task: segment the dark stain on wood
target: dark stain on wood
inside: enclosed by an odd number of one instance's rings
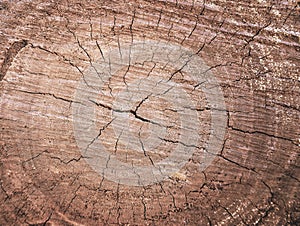
[[[9,49],[8,49],[3,62],[0,69],[0,81],[3,79],[6,74],[6,73],[11,65],[12,62],[15,57],[21,49],[25,47],[28,43],[28,41],[26,40],[20,40],[22,41],[17,41],[13,43]]]
[[[7,3],[1,2],[0,3],[0,10],[7,10],[8,8],[8,7]]]

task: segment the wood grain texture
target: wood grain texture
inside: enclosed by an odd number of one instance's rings
[[[272,1],[266,0],[234,1],[198,0],[132,1],[26,1],[16,1],[4,1],[0,3],[0,170],[0,225],[7,225],[296,225],[300,224],[300,167],[300,131],[299,127],[300,105],[300,34],[299,1]],[[136,40],[155,40],[183,46],[202,58],[219,81],[224,95],[228,120],[223,146],[209,167],[200,172],[201,152],[195,153],[181,170],[160,183],[142,187],[119,184],[106,179],[92,169],[78,148],[74,133],[72,108],[77,87],[92,63],[105,58],[112,49],[120,49]],[[110,88],[117,90],[124,86],[123,76],[126,71],[128,82],[136,76],[146,76],[150,73],[158,77],[165,78],[171,76],[173,68],[163,67],[150,62],[141,65],[133,65],[120,71],[103,92],[108,95],[99,96],[105,105],[112,107],[113,99],[109,96]],[[182,73],[177,73],[171,80],[183,85],[196,103],[203,126],[196,132],[204,136],[198,145],[200,150],[207,140],[211,115],[202,90],[193,91],[193,83]],[[176,122],[176,114],[172,111],[161,113],[168,104],[159,98],[151,98],[141,105],[140,115],[150,117],[161,114]],[[133,164],[151,164],[144,154],[130,153],[120,144],[117,155],[120,161],[136,160]],[[178,144],[169,142],[161,146],[161,155],[152,154],[153,162],[167,156]],[[113,153],[116,146],[109,129],[103,135],[108,149]],[[110,110],[101,108],[98,124],[100,129],[108,119],[101,116],[110,114]],[[132,126],[138,129],[142,126],[149,132],[149,125],[132,117]],[[174,141],[177,137],[174,129],[168,138]]]

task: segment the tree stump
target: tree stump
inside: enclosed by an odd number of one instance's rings
[[[0,87],[1,103],[0,120],[1,124],[0,147],[1,174],[0,187],[0,225],[251,225],[300,225],[300,159],[300,131],[299,127],[300,95],[300,35],[299,2],[261,0],[241,1],[191,0],[187,1],[177,0],[154,1],[146,0],[112,1],[20,1],[0,1]]]

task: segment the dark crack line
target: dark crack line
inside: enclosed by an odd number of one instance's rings
[[[112,107],[105,105],[100,102],[97,102],[91,99],[88,100],[93,103],[99,107],[99,106],[103,108],[105,108],[112,111],[119,112],[119,110],[115,109],[112,108]]]
[[[175,212],[179,211],[179,209],[176,204],[176,200],[173,194],[171,194],[173,193],[169,191],[169,195],[170,194],[172,198],[172,202],[175,210],[173,211]]]
[[[134,9],[132,18],[131,23],[129,26],[130,32],[131,32],[132,38],[133,40],[133,31],[132,30],[135,17],[136,13],[135,9]]]
[[[35,92],[23,90],[16,90],[16,91],[25,93],[35,95],[42,95],[46,96],[46,95],[54,97],[56,99],[64,101],[70,103],[81,103],[79,102],[75,102],[75,101],[60,97],[56,96],[56,95],[51,93]]]
[[[228,158],[223,155],[219,155],[221,154],[217,155],[219,156],[225,160],[233,164],[245,169],[253,172],[257,174],[258,174],[260,173],[256,172],[254,168],[250,168],[240,164]]]
[[[104,82],[101,76],[97,70],[92,63],[92,61],[91,57],[85,48],[83,47],[75,33],[76,32],[74,32],[68,27],[69,21],[68,19],[67,22],[68,24],[66,26],[67,30],[72,34],[80,49],[83,50],[83,51],[88,58],[90,66],[94,69],[101,81]],[[95,89],[89,85],[85,79],[85,77],[82,71],[75,65],[76,68],[79,70],[82,75],[84,81],[87,86],[93,89]],[[74,64],[71,64],[71,61],[68,62],[73,66],[74,66]],[[65,59],[64,55],[63,58]],[[97,45],[97,42],[96,43]]]
[[[201,149],[201,148],[195,145],[191,144],[187,144],[181,141],[176,141],[163,138],[159,137],[157,137],[161,140],[169,143],[180,144],[186,147],[190,148],[194,148],[202,150]]]
[[[47,153],[49,154],[48,150],[45,150],[32,157],[22,162],[22,165],[27,162],[31,161],[37,158],[42,155],[42,154]]]
[[[88,57],[90,66],[94,69],[97,74],[97,75],[102,82],[104,83],[104,82],[101,75],[100,75],[98,71],[95,67],[92,62],[93,62],[91,57],[87,50],[84,48],[75,34],[75,33],[70,31],[73,35],[76,40],[78,45],[80,48],[80,50],[81,48],[87,57]]]
[[[274,204],[276,204],[274,200],[274,194],[271,188],[265,181],[261,180],[261,181],[267,188],[268,189],[271,196],[269,200],[268,201],[268,202],[270,206],[265,210],[263,214],[258,221],[257,220],[255,225],[259,225],[263,220],[264,219],[267,217],[268,217],[269,213],[273,210],[275,209]]]
[[[169,39],[169,42],[171,37],[170,36],[171,31],[173,27],[173,23],[172,23],[168,31],[168,35]]]
[[[92,41],[93,39],[93,25],[91,19],[91,17],[89,17],[89,21],[90,31],[90,37]]]
[[[135,116],[135,118],[141,121],[149,123],[160,126],[161,127],[171,128],[174,126],[165,126],[160,124],[156,122],[140,116],[137,114],[136,110],[123,110],[115,109],[111,107],[95,101],[90,99],[90,103],[91,102],[97,105],[98,106],[105,108],[114,112],[121,113],[130,113]]]
[[[182,73],[183,68],[191,61],[193,56],[189,56],[189,59],[183,64],[185,65],[181,65],[183,66],[171,74],[170,78],[166,81],[169,82],[174,76],[175,75],[178,73]]]
[[[97,41],[96,39],[96,45],[101,55],[101,56],[105,62],[105,60],[104,55],[102,50],[98,42]]]
[[[147,218],[147,209],[146,204],[144,198],[144,193],[141,197],[141,201],[143,206],[143,215],[145,221]]]
[[[77,196],[77,193],[81,186],[80,184],[76,190],[75,189],[74,195],[68,204],[64,211],[64,215],[70,207],[73,202]]]
[[[228,215],[233,219],[235,219],[231,212],[224,206],[222,205],[221,204],[218,200],[217,202],[221,208],[225,210]]]
[[[205,46],[206,44],[205,41],[196,53],[196,55],[200,55],[199,54],[203,49]]]
[[[300,108],[298,108],[295,106],[289,105],[291,104],[282,103],[272,100],[272,102],[271,103],[285,108],[292,109],[296,111],[299,111],[300,113]]]
[[[129,47],[129,60],[127,69],[123,77],[123,81],[126,86],[127,90],[128,89],[128,85],[126,81],[126,76],[129,71],[131,64],[131,49],[133,42],[133,25],[136,13],[136,10],[134,9],[132,18],[131,23],[129,27],[130,32],[131,36],[131,45]]]
[[[189,39],[190,38],[197,27],[198,23],[198,22],[197,20],[192,30],[188,36],[187,38]]]
[[[157,31],[162,17],[162,15],[163,9],[161,7],[160,12],[159,18],[157,24],[156,29]]]
[[[238,82],[242,80],[246,81],[250,81],[256,79],[262,78],[266,76],[266,74],[274,72],[271,70],[261,71],[262,70],[258,71],[258,72],[254,74],[255,75],[249,78],[243,77],[241,77],[233,81],[234,82]]]
[[[114,37],[116,34],[115,30],[116,24],[116,16],[114,15],[113,23],[113,27],[111,28],[111,32],[112,30]]]
[[[110,153],[106,162],[105,168],[108,169],[108,165],[111,158],[111,154]]]
[[[152,67],[147,75],[147,79],[153,71],[156,66],[156,62],[155,61],[153,66],[154,67]]]
[[[206,5],[206,0],[203,1],[203,6],[201,10],[198,15],[204,15],[204,12],[206,8],[205,3]]]
[[[140,100],[140,103],[136,106],[135,111],[136,113],[141,106],[152,94],[147,95],[144,99],[143,98],[141,102]]]
[[[249,46],[250,42],[254,41],[255,37],[257,37],[262,31],[263,30],[269,26],[271,25],[272,21],[270,20],[267,24],[257,30],[255,34],[248,40],[246,40],[246,44],[242,47],[245,48],[248,44]]]
[[[243,64],[246,58],[252,57],[251,56],[251,48],[249,48],[247,54],[243,56],[241,61],[240,66],[243,66]]]
[[[174,126],[165,126],[160,124],[156,122],[143,117],[139,116],[136,111],[132,110],[128,111],[135,116],[135,118],[141,121],[156,125],[162,127],[171,128]]]
[[[228,128],[232,129],[232,130],[240,132],[246,134],[258,134],[263,135],[277,139],[281,139],[292,143],[294,145],[298,146],[298,144],[296,143],[291,139],[280,136],[278,136],[266,133],[267,132],[257,131],[248,131],[240,129],[234,127],[229,125]]]
[[[123,133],[124,129],[122,129],[122,130],[117,138],[114,149],[114,154],[116,154],[118,148],[118,144],[121,137]]]
[[[45,221],[39,224],[39,225],[46,226],[47,224],[50,220],[53,214],[53,212],[51,212],[48,217]]]
[[[131,65],[131,45],[129,48],[129,57],[128,62],[129,60],[128,65],[128,66],[123,76],[123,81],[127,88],[128,90],[128,85],[126,81],[126,77],[128,72],[129,72]]]
[[[230,66],[232,64],[237,63],[234,61],[232,62],[227,62],[224,64],[219,64],[212,66],[205,71],[200,74],[203,75],[212,70],[219,67],[223,67]],[[199,83],[194,86],[194,90],[198,88],[198,87],[208,81],[206,80],[204,81],[203,81]]]
[[[118,48],[121,60],[122,60],[123,56],[122,58],[122,54],[120,42],[120,37],[118,34],[117,38]]]
[[[103,172],[101,181],[97,189],[99,191],[105,191],[107,190],[102,190],[102,186],[104,181],[104,175],[103,177],[104,174]]]
[[[83,80],[87,86],[87,87],[91,88],[95,90],[94,88],[89,85],[85,78],[83,71],[75,64],[69,59],[68,59],[64,56],[54,51],[53,52],[43,47],[39,46],[34,46],[34,45],[30,43],[31,48],[37,48],[51,54],[53,54],[60,58],[65,62],[66,62],[71,66],[77,70],[81,75],[83,79]],[[99,77],[98,73],[97,74]]]
[[[138,133],[139,137],[139,141],[140,143],[145,157],[148,157],[152,165],[155,166],[153,161],[150,155],[148,155],[146,150],[145,149],[144,144],[141,138],[141,130],[142,126],[139,131],[139,135]]]
[[[284,20],[282,25],[284,26],[286,22],[291,15],[293,11],[297,8],[298,5],[296,4],[290,11]],[[298,3],[299,5],[299,2]]]
[[[112,120],[102,127],[99,131],[98,135],[87,145],[86,150],[92,145],[95,141],[96,140],[100,137],[102,133],[115,119],[114,117]]]
[[[137,175],[138,179],[138,183],[139,185],[143,185],[141,182],[141,178],[139,174],[137,173],[133,164],[133,161],[132,163],[132,169],[135,175]],[[127,162],[127,158],[126,156],[126,160]]]
[[[50,156],[51,159],[55,159],[58,160],[64,164],[66,164],[66,165],[74,161],[77,162],[78,162],[82,159],[85,158],[85,159],[89,157],[85,157],[81,155],[82,156],[80,156],[77,158],[73,158],[67,161],[64,161],[60,158],[56,156]]]

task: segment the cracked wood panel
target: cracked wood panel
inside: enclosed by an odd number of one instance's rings
[[[296,225],[300,223],[299,176],[299,137],[300,84],[299,70],[300,32],[299,3],[295,1],[210,1],[96,1],[71,1],[59,2],[27,1],[1,1],[0,6],[0,47],[1,137],[0,225],[23,225],[30,224],[61,225],[146,224],[161,225]],[[226,104],[228,120],[223,147],[209,167],[200,172],[198,167],[202,152],[196,152],[183,168],[168,179],[157,184],[141,187],[132,187],[112,182],[102,177],[91,168],[77,146],[73,129],[72,107],[77,84],[94,62],[104,58],[111,48],[119,48],[136,40],[150,39],[174,43],[190,49],[204,60],[220,82]],[[197,132],[203,134],[203,140],[197,145],[200,150],[207,139],[210,120],[210,111],[202,92],[195,88],[180,70],[176,73],[173,68],[163,68],[153,62],[148,62],[143,65],[133,65],[118,72],[103,91],[102,102],[95,101],[95,109],[101,112],[97,119],[99,134],[106,141],[105,145],[123,161],[136,160],[133,164],[150,164],[170,154],[165,150],[173,150],[178,144],[175,130],[165,139],[166,143],[161,146],[161,154],[138,152],[127,152],[118,138],[112,139],[108,118],[100,116],[109,114],[114,110],[110,93],[130,82],[131,77],[153,74],[182,84],[197,104],[198,114],[203,123]],[[163,111],[168,104],[157,98],[143,96],[131,111],[132,125],[136,127],[136,136],[141,137],[141,127],[148,128],[154,112],[175,121],[177,116],[173,111]]]

